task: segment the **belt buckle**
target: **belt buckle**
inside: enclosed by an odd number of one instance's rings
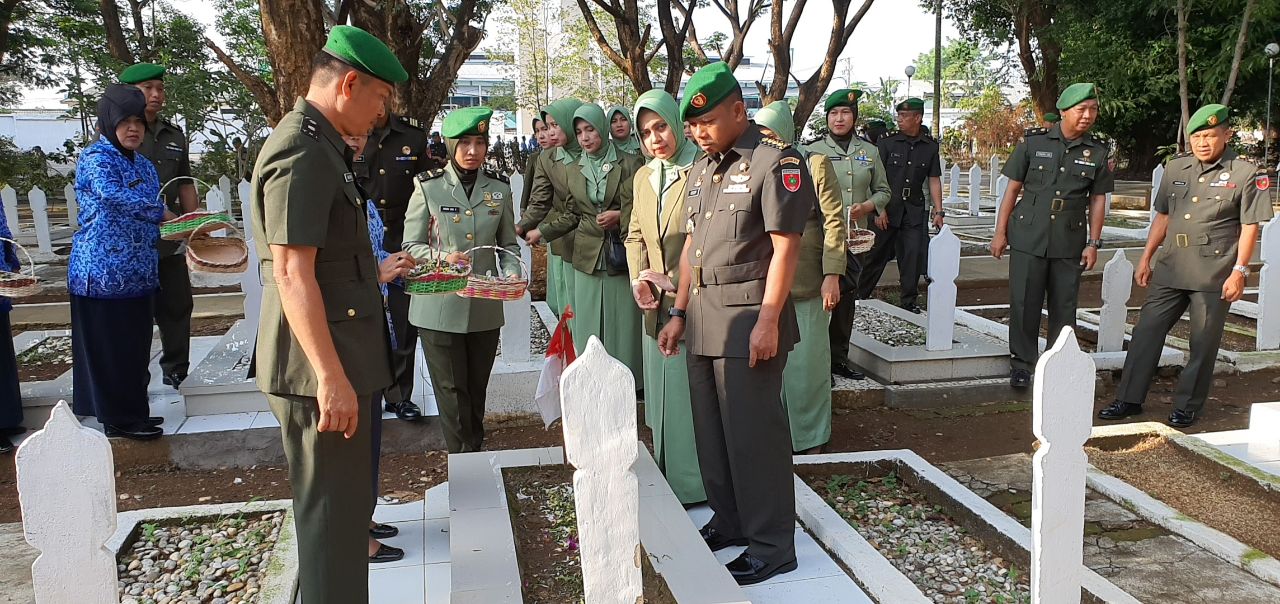
[[[1054,198],[1051,203],[1051,211],[1062,211],[1065,206],[1065,199],[1061,198]]]
[[[910,199],[911,195],[911,187],[904,187],[901,194],[903,200]]]
[[[1189,236],[1184,233],[1176,234],[1176,246],[1185,248],[1189,246]]]

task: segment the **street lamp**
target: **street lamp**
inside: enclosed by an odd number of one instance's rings
[[[1270,120],[1271,116],[1272,98],[1272,84],[1274,71],[1275,69],[1274,64],[1277,56],[1280,56],[1280,44],[1273,42],[1265,46],[1264,51],[1269,58],[1268,79],[1268,89],[1265,126],[1264,133],[1264,149],[1263,160],[1264,164],[1269,163],[1269,145],[1271,130]]]
[[[912,78],[916,72],[914,65],[910,65],[905,68],[904,72],[907,78],[907,88],[906,90],[907,98],[910,98],[910,87]]]

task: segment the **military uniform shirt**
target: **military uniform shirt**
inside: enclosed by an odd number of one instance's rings
[[[188,184],[194,186],[194,182],[187,180],[171,183],[172,179],[183,176],[191,176],[188,142],[182,130],[167,120],[160,118],[153,127],[148,125],[139,147],[138,152],[151,160],[156,169],[160,185],[164,187],[161,192],[166,207],[179,216],[184,213],[180,203],[178,192],[181,186]],[[160,239],[157,243],[157,249],[161,257],[175,255],[181,248],[180,242]]]
[[[891,226],[896,228],[919,226],[926,222],[925,202],[927,195],[925,187],[930,177],[941,177],[941,171],[938,142],[922,130],[918,136],[910,137],[900,132],[881,139],[877,144],[884,165],[891,194],[890,200],[886,208]]]
[[[1014,250],[1045,258],[1073,258],[1081,255],[1088,238],[1088,211],[1091,197],[1112,192],[1114,188],[1114,177],[1108,164],[1109,146],[1087,133],[1075,140],[1066,140],[1058,124],[1049,129],[1029,129],[1022,142],[1018,144],[1002,171],[1010,180],[1023,182],[1022,196],[1013,211],[1008,231],[1009,245]]]
[[[391,253],[399,251],[402,243],[405,217],[410,197],[413,193],[415,176],[430,169],[434,163],[427,153],[429,142],[428,135],[414,119],[402,116],[392,116],[385,127],[372,133],[362,155],[354,159],[353,168],[363,189],[375,205],[386,227],[382,249]]]
[[[1190,154],[1176,156],[1168,161],[1154,201],[1155,211],[1168,215],[1168,229],[1162,245],[1155,258],[1152,281],[1176,289],[1198,291],[1219,291],[1236,262],[1241,225],[1258,223],[1272,218],[1272,207],[1266,190],[1271,185],[1264,170],[1227,149],[1220,159],[1211,163],[1203,163]]]
[[[765,291],[765,280],[774,251],[770,232],[802,234],[817,200],[809,171],[799,152],[777,139],[764,137],[753,122],[730,150],[716,156],[708,155],[694,162],[685,196],[685,232],[692,236],[692,247],[688,253],[692,280],[685,340],[692,355],[746,358],[750,356],[749,336],[758,318]],[[799,338],[793,303],[788,295],[779,317],[778,352],[790,351]]]
[[[827,136],[805,146],[804,152],[825,155],[832,163],[843,201],[846,222],[850,206],[868,201],[872,202],[878,212],[882,212],[890,202],[891,196],[884,165],[876,145],[855,136],[850,139],[847,149],[840,146],[831,135]],[[864,225],[869,218],[865,217],[860,220],[860,226]]]

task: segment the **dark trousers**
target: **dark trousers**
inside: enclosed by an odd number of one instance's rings
[[[442,430],[449,453],[475,452],[481,450],[485,434],[483,423],[489,378],[496,356],[500,333],[498,329],[472,333],[452,333],[421,328],[419,333],[422,343],[440,416]]]
[[[23,414],[20,385],[18,377],[18,369],[13,341],[9,335],[11,331],[9,310],[0,311],[0,430],[21,426]]]
[[[781,401],[782,378],[787,356],[785,352],[750,369],[747,358],[711,357],[687,354],[690,390],[697,453],[708,503],[715,514],[708,525],[730,538],[747,538],[749,543],[746,551],[772,565],[784,564],[795,559],[794,531],[795,515],[791,438],[787,412]]]
[[[160,332],[162,351],[159,363],[162,372],[166,375],[186,376],[189,369],[189,351],[193,306],[192,291],[185,256],[181,254],[161,257],[158,264],[159,276],[159,288],[155,291],[154,310],[154,321]]]
[[[410,296],[401,288],[392,283],[388,287],[387,305],[390,313],[397,347],[392,352],[393,386],[386,391],[383,398],[389,402],[411,401],[414,384],[416,348],[418,336],[416,328],[410,324],[408,317],[410,302]]]
[[[102,424],[125,425],[145,420],[149,415],[147,388],[150,380],[148,369],[152,336],[152,294],[132,298],[104,299],[83,297],[72,294],[70,300],[73,359],[73,411],[79,416],[95,416]]]
[[[922,274],[924,255],[927,251],[928,239],[927,231],[919,225],[904,225],[881,230],[872,221],[868,228],[876,233],[876,238],[873,248],[865,254],[865,263],[859,280],[858,297],[862,299],[870,298],[888,262],[896,257],[900,280],[901,293],[899,305],[905,309],[915,306],[919,293],[919,281]]]
[[[846,251],[847,268],[845,274],[840,277],[840,300],[832,311],[829,332],[832,365],[849,364],[848,353],[856,309],[856,302],[859,298],[859,284],[862,270],[859,256]]]
[[[1078,257],[1066,258],[1046,258],[1011,250],[1009,275],[1010,303],[1010,319],[1009,338],[1012,368],[1034,371],[1039,355],[1038,339],[1042,315],[1041,308],[1048,302],[1048,345],[1053,346],[1064,327],[1075,328],[1080,276],[1082,271]]]
[[[1213,378],[1213,372],[1226,318],[1230,304],[1222,300],[1220,291],[1200,291],[1180,290],[1152,283],[1131,339],[1116,397],[1121,402],[1140,404],[1144,402],[1157,369],[1160,354],[1167,335],[1185,312],[1190,309],[1190,348],[1188,362],[1180,374],[1174,397],[1175,408],[1197,414],[1204,406]]]
[[[362,423],[369,416],[365,412],[372,404],[371,395],[360,396],[361,422],[352,438],[348,439],[340,432],[322,432],[317,431],[320,415],[317,399],[309,397],[267,394],[269,405],[280,424],[284,448],[289,464],[299,561],[299,584],[303,602],[307,604],[368,604],[368,525],[373,503],[366,488],[369,483],[371,429]]]
[[[367,419],[370,432],[371,450],[371,472],[372,496],[370,510],[370,519],[377,504],[377,499],[380,494],[380,466],[381,440],[383,429],[382,421],[383,409],[376,396],[372,400],[370,406],[370,412]]]

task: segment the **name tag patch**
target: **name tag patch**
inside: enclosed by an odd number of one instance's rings
[[[461,210],[459,207],[451,206],[442,206],[441,209],[442,212],[451,213],[457,213]]]
[[[721,193],[749,193],[750,191],[749,187],[745,184],[733,184],[723,189]]]
[[[1176,186],[1185,187],[1189,184],[1185,181],[1173,181],[1172,185]]]
[[[1096,167],[1096,163],[1083,160],[1079,159],[1075,159],[1074,163],[1090,167]]]
[[[1035,154],[1036,157],[1043,158],[1053,158],[1054,156],[1053,152],[1049,151],[1037,151]]]
[[[700,194],[700,189],[690,189],[687,194],[687,197],[696,197]]]

